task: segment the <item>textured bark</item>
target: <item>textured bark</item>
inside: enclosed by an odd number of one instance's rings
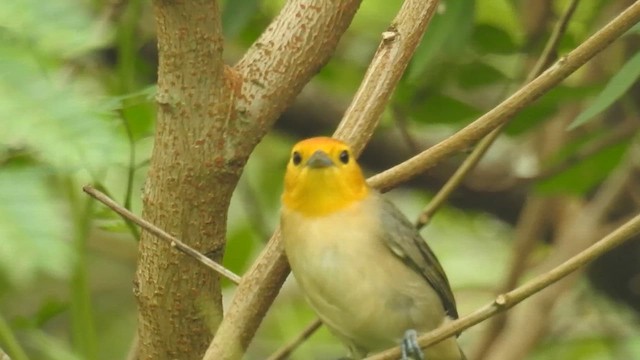
[[[192,1],[188,2],[156,1],[155,6],[158,34],[159,61],[157,102],[159,107],[154,148],[143,200],[143,216],[147,219],[201,252],[213,256],[214,260],[221,261],[226,229],[226,212],[231,195],[241,171],[240,162],[229,139],[225,139],[226,124],[232,117],[231,107],[233,94],[229,81],[225,80],[222,58],[222,44],[218,5],[212,1]],[[144,231],[140,243],[135,289],[139,304],[140,359],[200,359],[222,316],[221,292],[218,276],[195,261],[174,250],[165,242],[159,241]]]
[[[289,1],[281,13],[252,47],[235,68],[226,67],[222,61],[223,42],[221,34],[220,12],[216,0],[171,1],[155,0],[154,5],[158,30],[158,115],[155,142],[148,177],[143,196],[143,217],[180,239],[188,245],[218,261],[223,258],[228,206],[232,194],[248,156],[279,115],[309,80],[329,58],[360,4],[358,0],[328,1]],[[139,306],[140,359],[201,359],[222,319],[221,293],[218,275],[144,232],[141,238],[135,288]]]

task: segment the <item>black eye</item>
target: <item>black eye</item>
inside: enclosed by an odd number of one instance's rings
[[[298,165],[301,163],[302,159],[302,157],[299,152],[295,151],[292,155],[292,162],[294,165]]]
[[[340,161],[344,164],[347,164],[349,161],[349,154],[347,150],[344,150],[340,153],[339,157]]]

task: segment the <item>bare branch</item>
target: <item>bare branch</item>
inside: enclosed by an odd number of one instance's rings
[[[572,0],[567,7],[560,18],[556,23],[549,39],[546,43],[543,51],[532,70],[529,73],[525,81],[525,84],[530,82],[542,73],[552,63],[553,59],[557,57],[557,49],[559,44],[567,29],[570,19],[571,19],[580,0]]]
[[[234,67],[242,81],[242,87],[236,105],[237,111],[242,123],[250,120],[259,126],[260,135],[257,139],[261,138],[275,120],[307,83],[329,59],[342,35],[349,25],[362,0],[311,1],[292,0],[286,2],[279,14]],[[255,136],[255,128],[244,129],[240,126],[239,131],[249,130],[251,137]]]
[[[528,197],[523,208],[516,230],[516,239],[509,274],[499,291],[506,292],[516,286],[518,280],[525,268],[526,258],[538,238],[536,235],[541,231],[540,225],[546,213],[543,208],[548,205],[546,201],[541,199],[534,195]],[[425,225],[451,194],[481,159],[501,133],[507,122],[505,122],[492,131],[478,143],[471,154],[429,203],[418,218],[417,227],[420,228]],[[530,82],[542,73],[557,55],[557,47],[565,32],[569,22],[580,0],[572,0],[555,26],[549,38],[541,55],[534,66],[529,72],[523,85]],[[490,346],[501,331],[506,320],[506,314],[492,318],[487,330],[481,337],[480,344],[477,348],[479,352],[477,358],[482,358],[483,354]]]
[[[490,111],[449,138],[406,161],[371,178],[370,182],[373,186],[383,190],[387,190],[406,180],[426,170],[453,153],[464,149],[496,128],[507,121],[522,108],[531,103],[562,81],[574,71],[596,55],[612,42],[637,23],[640,18],[640,2],[635,2],[603,28],[571,52],[562,58],[542,74]]]
[[[429,202],[420,214],[416,223],[416,228],[420,229],[429,223],[434,214],[443,206],[446,201],[459,186],[467,175],[472,171],[501,133],[504,123],[495,129],[482,139],[470,154],[444,185]]]
[[[105,205],[121,216],[126,220],[133,222],[145,230],[159,238],[168,242],[169,244],[185,254],[195,259],[204,265],[236,284],[240,283],[241,277],[214,261],[204,255],[163,230],[131,212],[111,199],[103,193],[88,185],[83,186],[83,191],[92,197]]]
[[[494,301],[466,316],[443,325],[437,329],[419,337],[419,345],[424,348],[434,344],[458,333],[496,314],[512,307],[536,293],[563,278],[607,252],[623,243],[627,240],[640,232],[640,215],[638,215],[596,243],[548,272],[538,276],[512,291],[497,296]],[[367,358],[369,360],[386,360],[397,359],[401,354],[399,346]]]
[[[282,360],[287,359],[292,352],[299,346],[318,329],[319,329],[322,324],[321,320],[317,319],[312,322],[299,334],[296,337],[279,349],[266,360]]]
[[[553,241],[556,249],[538,267],[538,271],[542,273],[553,269],[582,251],[595,242],[598,233],[602,233],[601,228],[606,225],[608,217],[612,208],[619,200],[624,193],[626,186],[633,177],[634,171],[637,167],[640,153],[640,143],[636,140],[629,149],[623,162],[612,173],[600,187],[591,201],[585,205],[576,199],[564,201],[558,205],[562,206],[557,224],[556,236]],[[523,358],[533,347],[544,333],[550,320],[551,310],[562,294],[567,291],[575,281],[578,276],[571,276],[555,284],[531,299],[510,313],[505,328],[494,344],[484,351],[487,359],[509,359],[514,360]]]
[[[334,136],[348,141],[353,147],[359,153],[375,128],[380,115],[392,91],[401,77],[402,72],[395,72],[396,68],[405,69],[418,43],[435,8],[438,1],[406,0],[393,23],[397,26],[389,30],[391,33],[384,36],[376,54],[354,101]],[[240,358],[289,272],[289,267],[282,246],[278,230],[277,229],[266,247],[247,273],[236,291],[232,302],[223,321],[205,355],[204,360],[233,359]],[[402,23],[417,20],[417,24]]]
[[[333,136],[348,142],[356,153],[360,154],[377,125],[380,117],[393,91],[396,87],[423,35],[429,22],[434,14],[438,4],[437,0],[422,1],[406,0],[387,31],[382,34],[382,40],[365,74],[361,84],[336,131]]]

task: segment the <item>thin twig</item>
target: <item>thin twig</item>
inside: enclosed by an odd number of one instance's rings
[[[428,223],[436,212],[459,186],[467,175],[472,171],[501,133],[505,126],[512,117],[507,117],[504,122],[492,131],[479,142],[472,152],[438,192],[421,213],[416,224],[416,228],[420,229]],[[569,21],[573,14],[578,4],[579,0],[573,0],[569,5],[557,23],[541,55],[532,69],[527,76],[524,85],[528,84],[542,73],[551,63],[556,56],[557,47],[565,32]]]
[[[556,233],[553,241],[555,250],[538,267],[538,272],[543,273],[553,269],[590,246],[604,233],[600,230],[607,220],[611,210],[616,205],[623,194],[627,183],[633,176],[633,169],[637,168],[640,151],[640,142],[635,141],[628,150],[624,161],[611,173],[586,205],[582,205],[580,200],[567,200],[562,203],[564,209],[556,216],[557,226]],[[505,329],[500,335],[495,337],[496,345],[479,348],[486,359],[522,359],[531,349],[543,333],[550,321],[550,311],[562,294],[575,282],[576,276],[571,276],[521,305],[505,325]]]
[[[301,332],[293,339],[275,352],[266,359],[269,360],[282,360],[288,358],[290,354],[318,329],[319,329],[322,324],[321,319],[317,319],[312,322]]]
[[[110,208],[124,218],[133,222],[150,233],[161,239],[169,242],[172,247],[176,248],[183,253],[192,257],[198,261],[236,284],[240,283],[241,277],[187,245],[180,240],[161,229],[138,216],[121,206],[104,194],[91,186],[87,185],[83,187],[83,191],[92,197]]]
[[[124,218],[122,219],[136,241],[140,240],[140,235],[137,227],[135,223],[134,224],[131,220]],[[102,183],[98,182],[94,182],[94,187],[99,191],[100,191],[110,198],[112,197],[112,195],[109,191]]]
[[[549,271],[536,277],[510,292],[498,295],[494,301],[466,316],[448,323],[422,336],[418,340],[421,347],[425,348],[454,335],[496,314],[512,307],[536,293],[570,274],[607,252],[623,243],[640,232],[640,213],[596,243]],[[367,360],[384,360],[397,359],[401,354],[399,346],[367,358]]]
[[[127,137],[129,145],[129,160],[127,172],[127,183],[125,195],[124,206],[126,209],[131,210],[131,202],[133,190],[133,184],[136,168],[135,164],[136,160],[135,142],[132,131],[131,126],[125,115],[123,111],[120,111],[120,116],[127,134]]]
[[[408,124],[405,112],[397,105],[392,105],[391,110],[395,121],[394,122],[399,131],[401,136],[406,144],[412,156],[413,155],[419,153],[420,148],[410,132],[408,128]]]
[[[542,74],[516,92],[497,106],[478,119],[447,139],[398,165],[383,172],[369,179],[371,185],[384,191],[389,189],[425,171],[453,153],[464,149],[506,122],[523,108],[531,103],[558,84],[628,30],[640,20],[640,2],[635,2],[603,28],[557,62]]]
[[[530,249],[536,241],[535,234],[538,230],[543,212],[542,208],[548,204],[543,200],[529,196],[527,199],[517,227],[516,245],[513,250],[513,256],[509,273],[500,291],[505,292],[515,287],[519,278],[524,271],[527,257]],[[552,62],[557,55],[557,48],[565,32],[569,22],[580,0],[573,0],[556,23],[541,55],[525,79],[524,85],[528,84],[542,73]],[[502,131],[506,124],[504,123],[480,141],[478,145],[453,176],[455,187],[462,182],[462,178],[456,179],[464,176],[462,169],[468,161],[472,163],[467,166],[469,172],[476,165]],[[483,358],[484,353],[490,346],[501,331],[506,321],[506,314],[494,317],[488,326],[487,330],[481,338],[477,358]],[[431,201],[421,216],[418,225],[426,223],[431,215],[445,200],[438,198],[439,202]],[[437,195],[443,192],[448,194],[453,191],[447,188],[451,179]]]
[[[456,170],[441,189],[436,194],[427,205],[420,214],[416,223],[416,228],[420,229],[429,223],[434,214],[438,211],[455,190],[457,189],[467,175],[478,163],[495,140],[500,134],[504,124],[502,124],[482,139],[470,154]]]
[[[547,68],[551,65],[553,59],[557,57],[557,49],[559,44],[567,29],[570,19],[571,19],[580,0],[572,0],[565,10],[560,18],[556,23],[548,41],[546,42],[545,47],[540,57],[533,68],[529,73],[524,83],[529,83],[542,73]]]
[[[393,92],[399,82],[431,19],[438,7],[439,0],[405,0],[402,6],[388,28],[382,35],[382,40],[367,70],[361,83],[334,134],[339,139],[346,140],[357,154],[359,154],[377,126],[381,115],[384,111]]]

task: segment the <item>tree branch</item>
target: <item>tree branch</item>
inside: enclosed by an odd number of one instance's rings
[[[224,253],[228,205],[243,168],[251,152],[281,111],[287,106],[302,87],[331,55],[340,37],[350,22],[359,4],[360,0],[338,0],[330,2],[295,0],[288,1],[283,10],[235,68],[226,67],[222,61],[223,42],[217,1],[204,0],[182,1],[156,0],[154,4],[158,31],[159,64],[157,101],[159,105],[155,142],[143,199],[143,217],[172,233],[200,252],[211,254],[219,261]],[[224,335],[227,331],[217,327],[223,317],[219,277],[179,257],[171,256],[171,246],[148,239],[146,234],[140,241],[140,259],[136,277],[135,289],[139,304],[140,358],[166,359],[171,358],[200,359],[210,343],[213,333]]]
[[[262,137],[281,113],[286,109],[302,89],[330,58],[339,40],[348,27],[362,0],[315,1],[303,0],[291,0],[286,2],[278,15],[234,67],[237,74],[242,80],[242,84],[236,107],[240,119],[238,129],[240,136],[247,134],[258,139]],[[251,121],[258,125],[259,131],[257,138],[254,128],[240,126],[246,121]]]
[[[531,249],[538,239],[538,235],[542,232],[542,225],[547,214],[544,209],[548,204],[547,199],[542,199],[535,195],[530,195],[526,200],[516,227],[516,236],[512,253],[511,265],[506,279],[499,291],[504,292],[513,289],[524,270],[527,263],[526,261]],[[447,196],[462,180],[465,175],[476,165],[502,131],[507,123],[503,123],[481,140],[471,154],[452,178],[434,198],[420,216],[418,225],[425,224]],[[557,48],[565,32],[569,22],[580,0],[572,0],[556,23],[542,53],[538,58],[534,66],[529,72],[523,85],[527,84],[540,75],[552,62],[557,55]],[[482,359],[484,351],[488,349],[502,330],[506,320],[506,314],[494,317],[489,323],[487,331],[482,334],[478,349],[477,359]],[[536,154],[539,159],[541,154]]]
[[[126,220],[136,224],[145,230],[159,238],[168,242],[171,246],[176,248],[185,254],[195,259],[207,267],[220,274],[236,284],[240,282],[241,278],[230,270],[209,258],[158,227],[136,215],[124,207],[118,204],[103,193],[88,185],[83,186],[83,191],[95,199],[107,206]]]
[[[563,278],[607,252],[623,243],[630,238],[640,232],[640,215],[639,214],[596,243],[548,272],[538,276],[512,291],[497,296],[494,301],[468,315],[445,324],[438,328],[422,336],[418,340],[421,347],[425,348],[456,334],[496,314],[512,307],[536,293]],[[401,354],[399,346],[367,358],[367,360],[388,360],[397,359]]]
[[[349,143],[356,153],[359,155],[375,129],[393,91],[396,87],[423,35],[438,5],[438,0],[420,1],[406,0],[386,32],[382,34],[382,40],[365,74],[362,82],[333,136]]]
[[[623,162],[612,173],[600,187],[590,202],[585,205],[575,199],[570,199],[559,204],[563,207],[556,225],[557,229],[554,244],[554,250],[537,269],[541,273],[556,267],[585,249],[595,242],[598,233],[602,233],[601,228],[605,225],[613,207],[619,202],[637,166],[640,153],[640,143],[636,141],[629,149]],[[510,314],[505,328],[493,346],[489,348],[485,355],[485,359],[495,359],[514,360],[523,358],[539,340],[551,319],[552,310],[558,299],[575,281],[578,276],[572,276],[550,287],[543,292],[532,298]]]
[[[520,110],[540,97],[563,80],[638,22],[640,18],[640,2],[635,2],[603,28],[571,52],[562,58],[542,74],[526,85],[490,111],[449,138],[402,163],[375,176],[370,179],[370,184],[383,190],[387,190],[430,168],[445,158],[456,152],[461,151],[499,126],[507,121]]]
[[[405,69],[418,43],[435,8],[438,1],[406,0],[392,24],[396,25],[383,35],[383,39],[350,108],[334,136],[349,142],[358,154],[374,130],[385,104],[402,75],[402,71],[395,71],[396,68]],[[236,292],[224,320],[205,355],[204,360],[235,359],[240,357],[252,338],[264,315],[273,301],[289,272],[289,267],[283,251],[279,230],[276,231],[259,257],[245,275]]]
[[[271,355],[267,360],[282,360],[287,359],[294,350],[298,347],[318,329],[323,325],[320,319],[317,319],[312,322],[300,333],[293,339],[284,346]]]

